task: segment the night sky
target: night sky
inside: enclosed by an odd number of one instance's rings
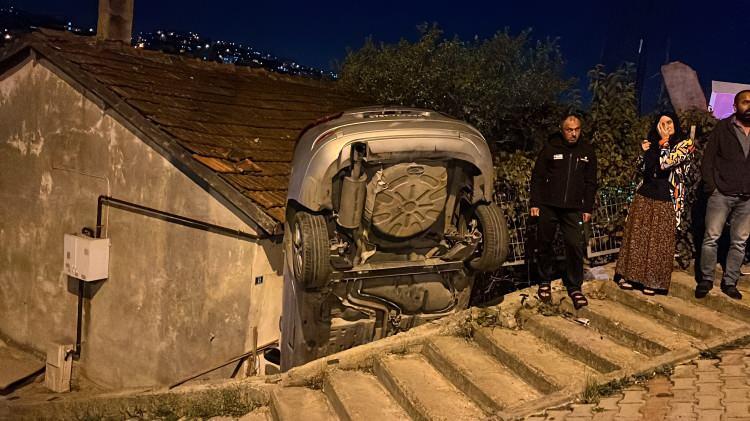
[[[412,40],[419,36],[415,26],[423,22],[437,22],[448,36],[457,35],[464,39],[487,37],[507,26],[514,33],[532,27],[534,36],[558,38],[567,63],[566,73],[585,82],[587,71],[598,62],[614,65],[624,60],[635,61],[639,37],[646,35],[646,87],[659,84],[658,72],[668,53],[670,60],[678,60],[691,65],[698,73],[705,90],[709,94],[711,79],[745,83],[750,83],[750,29],[749,18],[750,1],[640,0],[615,2],[607,1],[501,1],[487,2],[465,1],[336,2],[151,0],[135,0],[135,32],[160,29],[198,32],[215,40],[220,39],[248,44],[262,51],[294,59],[302,64],[328,69],[345,57],[347,48],[359,48],[369,34],[377,41],[394,42],[403,37]],[[0,4],[11,5],[32,12],[70,18],[75,24],[85,28],[96,26],[97,0],[0,0]]]

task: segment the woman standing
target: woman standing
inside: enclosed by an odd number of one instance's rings
[[[654,295],[656,291],[666,292],[670,284],[675,251],[675,237],[676,229],[680,222],[685,195],[686,163],[694,148],[692,139],[681,140],[678,117],[664,113],[659,115],[648,135],[649,147],[644,155],[642,164],[643,182],[636,192],[634,200],[630,207],[615,272],[615,280],[622,289],[632,289],[635,282],[641,284],[645,295]]]

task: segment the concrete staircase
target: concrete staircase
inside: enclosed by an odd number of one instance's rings
[[[602,384],[637,374],[653,373],[656,368],[688,361],[707,351],[733,343],[742,344],[750,342],[750,291],[742,301],[731,300],[715,289],[703,300],[693,298],[694,281],[688,273],[675,272],[669,296],[647,297],[637,291],[621,291],[611,280],[587,282],[584,288],[591,304],[576,312],[562,290],[554,293],[555,306],[543,306],[534,298],[535,288],[510,294],[499,306],[468,310],[391,337],[316,360],[281,375],[232,382],[233,388],[242,383],[252,391],[259,406],[240,420],[424,420],[516,419],[573,401],[592,383]],[[63,403],[44,404],[48,411],[59,411]],[[182,389],[165,393],[194,393]],[[158,400],[160,391],[149,397]],[[9,407],[12,414],[21,407]]]
[[[675,273],[670,296],[647,297],[637,291],[621,291],[612,281],[588,283],[590,306],[576,311],[561,292],[554,296],[560,304],[555,315],[543,316],[533,306],[519,306],[516,314],[521,330],[473,323],[470,333],[461,335],[428,334],[401,346],[393,344],[366,357],[363,349],[348,364],[346,352],[295,370],[271,391],[270,416],[278,420],[394,420],[398,419],[439,420],[516,419],[548,407],[572,401],[593,381],[600,384],[638,373],[647,373],[662,365],[670,365],[696,357],[703,351],[730,343],[750,340],[750,298],[735,302],[715,291],[702,301],[693,298],[693,280],[687,273]],[[319,382],[312,387],[301,385],[305,376]]]

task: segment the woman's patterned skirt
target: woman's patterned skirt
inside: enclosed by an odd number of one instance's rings
[[[668,290],[670,284],[674,261],[676,228],[675,223],[675,210],[671,201],[659,201],[636,194],[634,200],[629,209],[623,239],[616,266],[616,273],[620,274],[625,280],[642,284],[644,288],[649,288],[655,290]]]

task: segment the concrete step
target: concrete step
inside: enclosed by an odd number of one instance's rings
[[[483,419],[487,416],[480,408],[443,376],[420,354],[408,354],[406,355],[388,355],[376,360],[374,367],[376,375],[411,417],[417,420],[470,420]]]
[[[39,360],[33,356],[16,348],[7,345],[0,339],[0,391],[11,387],[11,385],[16,384],[44,370],[45,366],[45,362]],[[51,374],[47,373],[48,377]]]
[[[271,410],[274,420],[279,421],[318,421],[337,420],[339,419],[322,391],[303,387],[278,387],[271,392]]]
[[[589,298],[589,305],[578,310],[574,310],[572,305],[567,301],[563,303],[563,309],[580,318],[587,319],[591,327],[605,334],[611,339],[625,346],[631,347],[635,350],[647,356],[658,356],[670,351],[689,347],[695,339],[672,326],[659,323],[655,318],[643,315],[631,308],[610,300],[602,300]]]
[[[584,384],[588,376],[601,374],[594,369],[560,352],[557,348],[537,337],[533,333],[523,330],[513,330],[501,328],[480,328],[475,331],[474,340],[518,376],[544,394],[551,393],[567,387],[579,387]]]
[[[406,420],[410,419],[406,413],[399,405],[374,375],[360,371],[338,370],[332,370],[327,376],[324,391],[340,420],[364,421],[371,420]]]
[[[611,300],[621,303],[635,309],[641,313],[656,318],[661,321],[672,325],[692,336],[703,339],[718,336],[726,332],[734,330],[744,326],[742,322],[703,306],[697,305],[673,296],[665,296],[661,295],[647,296],[638,291],[626,291],[619,289],[613,282],[607,282],[604,286],[606,293]]]
[[[464,338],[448,336],[439,336],[431,339],[423,348],[423,352],[431,364],[463,392],[488,412],[495,412],[511,406],[517,406],[541,396],[539,392],[514,374],[485,351],[472,342]]]
[[[264,406],[259,408],[258,408],[247,414],[239,418],[238,421],[270,421],[274,418],[272,418],[270,407]]]
[[[717,285],[706,297],[699,299],[695,298],[694,292],[696,285],[695,278],[690,274],[683,272],[674,272],[672,278],[672,283],[670,287],[670,295],[674,296],[693,303],[701,305],[722,313],[727,314],[736,319],[741,320],[746,322],[750,322],[750,293],[744,293],[743,298],[739,300],[732,299],[723,294]]]
[[[528,330],[536,335],[541,339],[555,346],[562,352],[573,358],[602,373],[609,373],[620,369],[633,367],[648,356],[634,351],[613,341],[603,334],[593,329],[562,317],[537,315],[524,321],[524,329]]]

